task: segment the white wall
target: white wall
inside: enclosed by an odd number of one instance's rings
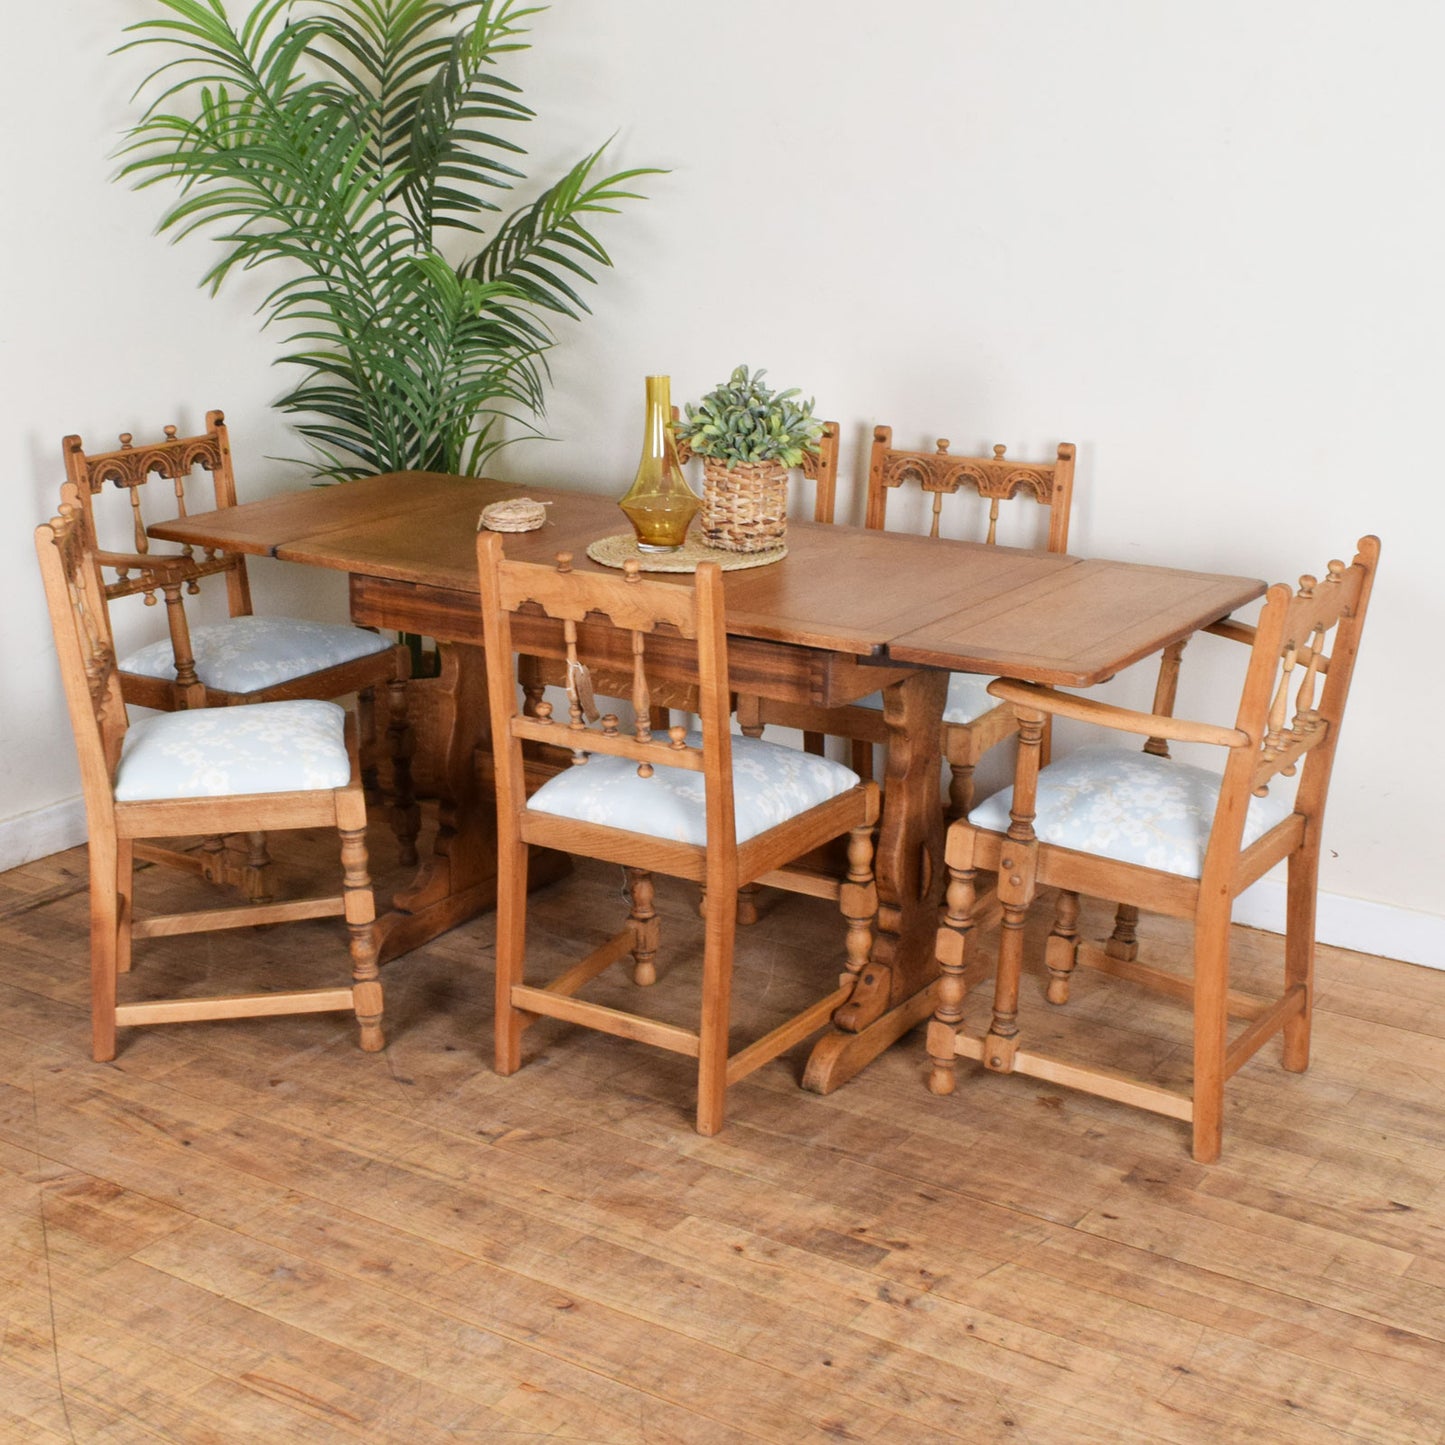
[[[1225,0],[1203,7],[1146,0],[917,0],[882,11],[859,0],[557,0],[513,70],[541,117],[530,135],[538,175],[616,132],[613,163],[669,166],[644,184],[653,199],[601,224],[617,268],[591,296],[595,316],[561,332],[547,444],[519,446],[499,466],[514,477],[620,491],[636,461],[644,372],[670,371],[676,400],[694,397],[742,359],[816,395],[820,412],[843,422],[845,475],[858,505],[869,429],[886,420],[905,444],[947,434],[959,450],[1005,441],[1018,456],[1048,455],[1060,439],[1080,446],[1074,550],[1291,579],[1376,530],[1384,540],[1383,568],[1337,767],[1322,887],[1341,905],[1369,900],[1419,929],[1418,955],[1445,939],[1434,827],[1445,806],[1440,754],[1426,731],[1443,698],[1421,655],[1440,630],[1432,424],[1445,378],[1438,155],[1445,102],[1434,74],[1445,18],[1434,0],[1399,0],[1367,10],[1341,0]],[[54,497],[56,440],[229,409],[249,496],[286,482],[265,456],[296,451],[265,406],[282,389],[243,296],[209,300],[194,289],[205,248],[150,238],[158,200],[107,183],[107,153],[127,112],[124,62],[106,58],[113,23],[77,0],[19,10],[3,134],[46,137],[7,158],[16,205],[6,223],[4,392],[15,508],[2,530],[11,707],[0,752],[0,818],[66,800],[75,788],[55,678],[35,650],[44,628],[28,533]],[[1227,689],[1200,648],[1204,670],[1184,702],[1204,709]],[[265,601],[283,587],[276,566],[256,583]],[[148,13],[142,0],[122,0],[114,22]],[[56,88],[54,54],[66,54],[69,83]]]

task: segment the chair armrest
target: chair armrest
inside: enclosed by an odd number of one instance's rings
[[[94,555],[100,565],[121,570],[134,570],[154,574],[158,581],[183,581],[200,577],[200,570],[193,558],[178,554],[127,553],[98,550]]]
[[[1158,714],[1141,712],[1059,692],[1043,686],[997,678],[988,688],[989,693],[1009,702],[1053,715],[1063,716],[1148,737],[1160,737],[1181,741],[1204,743],[1234,748],[1250,745],[1249,736],[1240,730]]]

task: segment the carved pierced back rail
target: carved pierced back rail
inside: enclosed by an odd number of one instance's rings
[[[107,598],[143,594],[148,605],[156,602],[157,575],[143,565],[143,559],[181,555],[192,564],[185,591],[196,594],[201,577],[226,574],[233,616],[251,610],[243,557],[208,547],[184,546],[180,553],[153,553],[146,528],[156,522],[187,517],[191,510],[212,511],[237,504],[229,441],[222,411],[208,412],[206,433],[180,438],[175,426],[165,426],[162,441],[136,446],[130,433],[120,434],[121,447],[110,452],[86,454],[80,436],[67,436],[62,444],[67,477],[77,485],[93,531],[98,536],[93,500],[110,486],[126,495],[133,556],[102,550],[96,555],[112,576],[104,585]],[[211,479],[197,509],[189,506],[187,485],[199,471]]]
[[[992,458],[949,455],[950,440],[938,438],[934,453],[894,449],[891,427],[878,425],[875,429],[870,464],[866,526],[878,530],[885,529],[889,493],[904,486],[916,486],[931,499],[929,536],[939,537],[945,498],[963,492],[973,493],[988,503],[986,535],[980,540],[996,545],[1002,504],[1021,498],[1048,509],[1047,550],[1058,553],[1066,552],[1072,495],[1075,447],[1067,443],[1059,445],[1054,463],[1022,463],[1007,459],[1005,446],[994,446]]]
[[[1362,567],[1337,560],[1329,562],[1324,579],[1303,575],[1285,613],[1282,645],[1264,722],[1262,743],[1254,774],[1254,792],[1263,795],[1274,776],[1294,776],[1304,755],[1324,743],[1342,713],[1347,678],[1340,678],[1338,687],[1330,687],[1331,654],[1337,638],[1359,614],[1365,571]],[[1352,652],[1354,643],[1352,634],[1348,642]]]
[[[648,640],[655,636],[678,637],[699,643],[699,673],[705,733],[709,717],[726,719],[726,683],[701,655],[710,650],[700,613],[706,606],[690,588],[644,579],[635,561],[626,562],[621,577],[574,571],[572,553],[559,553],[555,569],[503,560],[498,568],[500,609],[508,614],[545,617],[559,623],[565,659],[568,718],[565,724],[554,718],[551,703],[536,703],[533,715],[511,715],[507,724],[512,737],[568,747],[575,765],[585,764],[590,753],[605,753],[637,761],[639,776],[649,776],[657,764],[702,772],[705,750],[686,744],[687,729],[670,727],[665,743],[654,736],[650,722],[654,690],[647,673]],[[587,661],[589,631],[602,626],[627,632],[632,665],[626,695],[636,719],[628,732],[615,714],[599,715],[593,699],[592,673]],[[715,566],[705,563],[699,570],[698,590],[708,595],[717,618],[721,617],[721,574]],[[607,672],[614,685],[619,679],[614,663]]]
[[[87,790],[98,782],[106,784],[117,763],[127,723],[115,653],[100,578],[93,553],[87,521],[77,487],[68,481],[62,488],[59,515],[36,529],[36,544],[64,683]]]

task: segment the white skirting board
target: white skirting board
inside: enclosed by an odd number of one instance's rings
[[[78,797],[53,806],[15,817],[0,819],[0,872],[86,842],[87,832],[83,801]]]
[[[1321,892],[1317,899],[1316,936],[1319,943],[1445,970],[1445,916],[1339,895]],[[1283,933],[1286,908],[1285,882],[1268,877],[1262,879],[1237,899],[1232,914],[1234,922],[1276,933]]]
[[[1445,916],[1322,892],[1318,900],[1317,937],[1321,943],[1445,970]],[[0,872],[85,842],[86,828],[82,801],[77,799],[0,822]],[[1233,917],[1237,923],[1277,933],[1284,931],[1285,883],[1266,877],[1237,900]]]

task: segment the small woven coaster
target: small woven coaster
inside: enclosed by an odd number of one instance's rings
[[[639,550],[633,534],[625,533],[607,537],[591,543],[587,548],[587,557],[605,566],[621,568],[627,560],[637,560],[642,571],[672,573],[693,573],[700,562],[709,561],[717,562],[723,570],[740,570],[768,565],[786,556],[788,550],[785,544],[762,552],[741,553],[715,548],[688,538],[677,551],[665,553],[650,553]]]
[[[546,505],[526,497],[498,501],[483,508],[478,521],[478,530],[486,529],[499,532],[519,533],[540,528],[546,523]]]

